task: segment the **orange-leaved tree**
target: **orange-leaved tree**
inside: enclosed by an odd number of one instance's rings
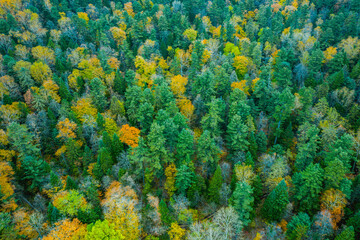
[[[86,235],[87,231],[86,228],[86,224],[82,224],[77,218],[72,219],[74,220],[66,219],[57,223],[55,227],[48,235],[43,238],[43,240],[59,240],[59,239],[63,240],[84,239]]]
[[[134,127],[130,127],[128,124],[124,124],[126,125],[123,125],[119,132],[119,137],[120,141],[128,145],[133,148],[138,146],[140,130]]]

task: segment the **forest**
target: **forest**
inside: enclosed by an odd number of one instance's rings
[[[0,239],[85,240],[307,240],[354,240],[360,238],[360,0],[61,0],[0,0]]]

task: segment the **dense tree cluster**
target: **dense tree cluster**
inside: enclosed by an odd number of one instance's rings
[[[360,0],[175,0],[0,0],[0,239],[172,239],[320,239],[352,240],[360,238],[360,4]]]

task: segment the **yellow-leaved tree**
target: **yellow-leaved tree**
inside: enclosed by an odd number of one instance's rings
[[[247,67],[249,64],[249,59],[247,57],[243,56],[235,56],[233,66],[235,67],[236,71],[237,74],[240,79],[244,77],[244,76],[247,72]]]
[[[51,80],[52,74],[52,72],[48,65],[42,62],[38,61],[31,66],[30,71],[31,77],[37,82],[41,84],[45,81],[47,80]]]
[[[55,54],[53,50],[49,48],[41,46],[33,47],[31,51],[34,58],[43,62],[46,64],[47,64],[51,65],[55,63]]]
[[[182,98],[177,99],[177,106],[179,107],[180,111],[186,118],[191,119],[192,116],[195,109],[195,108],[192,103],[189,99],[185,97],[180,97]]]
[[[95,122],[95,121],[97,114],[97,109],[92,105],[92,101],[91,98],[82,98],[78,100],[75,105],[70,108],[75,112],[76,116],[81,122],[85,122],[86,120]]]
[[[347,203],[346,197],[345,194],[340,191],[340,190],[332,188],[324,192],[321,198],[321,209],[324,210],[328,210],[330,213],[332,217],[333,224],[336,228],[338,222],[340,221],[344,214],[344,209]]]
[[[172,222],[174,223],[171,223],[171,226],[169,231],[168,232],[169,235],[171,240],[180,240],[184,239],[186,231],[179,226],[176,222]]]
[[[15,210],[17,206],[13,198],[14,190],[14,185],[10,182],[13,178],[14,172],[12,168],[8,162],[2,161],[0,163],[0,200],[2,204],[0,204],[0,210],[3,211],[11,211]]]
[[[176,167],[174,163],[171,163],[165,170],[166,180],[165,184],[165,188],[167,191],[170,198],[171,198],[173,194],[174,194],[176,190],[175,183],[175,179],[177,172],[177,171]]]
[[[105,193],[105,197],[101,204],[102,205],[105,219],[111,224],[114,224],[114,230],[120,230],[125,239],[130,240],[134,240],[140,238],[140,222],[138,210],[137,211],[136,207],[138,203],[138,198],[134,190],[128,186],[124,187],[118,182],[114,180],[108,188]]]
[[[188,82],[188,80],[187,78],[180,75],[177,75],[173,77],[172,76],[170,85],[171,89],[175,96],[181,96],[185,93],[186,89],[186,86]]]
[[[86,224],[82,224],[77,218],[72,219],[74,220],[66,219],[62,221],[58,222],[57,222],[55,227],[48,235],[43,238],[43,240],[76,240],[85,239],[85,237],[87,233]]]
[[[63,139],[72,138],[76,138],[76,135],[74,131],[75,131],[77,126],[76,123],[74,123],[67,118],[65,120],[61,121],[57,124],[57,128],[59,131],[57,138],[65,138]]]

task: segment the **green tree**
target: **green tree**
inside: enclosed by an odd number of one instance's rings
[[[148,133],[150,129],[152,122],[153,122],[154,108],[149,102],[145,102],[140,104],[139,109],[137,109],[138,115],[137,115],[138,117],[137,118],[143,133]]]
[[[53,224],[57,222],[62,216],[58,209],[54,206],[53,205],[50,201],[48,206],[47,213],[47,217],[50,223]]]
[[[103,147],[99,150],[98,155],[98,164],[100,164],[101,169],[104,174],[107,174],[108,171],[108,169],[109,171],[113,164],[113,161],[111,155],[111,154],[108,148],[104,147]]]
[[[240,116],[236,115],[231,119],[231,120],[228,126],[227,131],[227,135],[226,139],[228,144],[229,149],[233,152],[242,151],[246,151],[249,144],[247,140],[248,131],[248,127],[244,124]]]
[[[354,145],[354,141],[353,137],[349,134],[345,134],[335,141],[335,143],[330,146],[329,150],[326,154],[325,158],[325,162],[326,164],[332,160],[336,158],[340,159],[343,163],[344,167],[348,170],[351,168],[351,164],[355,157]]]
[[[282,62],[278,64],[275,69],[273,78],[275,79],[280,89],[284,89],[292,85],[292,72],[290,66],[291,65],[287,62]]]
[[[274,121],[275,129],[275,134],[274,132],[275,137],[274,146],[276,143],[278,138],[282,132],[281,125],[290,115],[292,111],[295,101],[294,96],[291,92],[289,88],[287,88],[282,91],[277,100],[277,103],[273,115],[275,122]]]
[[[280,221],[282,217],[287,205],[289,202],[289,198],[287,186],[285,182],[285,180],[282,180],[272,191],[265,201],[262,210],[262,215],[267,219],[271,221]]]
[[[34,137],[32,133],[28,132],[28,128],[24,125],[21,125],[15,122],[13,122],[8,126],[7,131],[8,131],[7,135],[9,136],[10,143],[14,150],[18,152],[19,154],[19,158],[23,158],[26,156],[39,156],[40,154],[40,149],[39,149],[37,144],[35,144],[33,137]]]
[[[213,99],[207,106],[209,107],[209,112],[202,118],[201,123],[204,130],[208,130],[212,135],[213,136],[219,136],[221,133],[221,127],[220,125],[223,121],[220,114],[221,109],[219,108],[220,102],[221,101],[217,99]]]
[[[337,158],[335,158],[335,159],[329,162],[328,163],[324,170],[325,170],[324,173],[325,184],[327,189],[334,188],[339,188],[340,186],[341,181],[346,177],[347,170],[344,166],[343,162]]]
[[[294,240],[305,239],[307,235],[308,229],[309,231],[311,220],[310,222],[310,218],[306,213],[302,213],[302,212],[295,216],[294,216],[288,224],[287,227],[286,235],[289,240]]]
[[[218,165],[214,174],[210,180],[208,191],[208,198],[210,202],[214,202],[218,204],[220,199],[220,190],[222,186],[223,180],[223,179],[220,166]]]
[[[189,163],[192,159],[192,157],[194,153],[194,138],[190,130],[184,129],[183,128],[178,137],[176,147],[176,156],[178,160],[182,163]]]
[[[115,133],[114,133],[111,144],[111,152],[114,162],[118,156],[123,149],[123,145],[120,140],[117,134]]]
[[[210,132],[206,130],[205,130],[200,137],[198,141],[197,152],[198,159],[204,163],[213,164],[217,164],[217,163],[219,159],[220,150],[218,146],[216,144],[214,138],[212,138]]]
[[[121,233],[121,231],[116,228],[114,223],[110,223],[106,220],[100,221],[102,220],[99,220],[95,222],[95,224],[88,225],[88,231],[86,235],[86,239],[89,240],[95,239],[112,240],[118,240],[125,239],[125,238]]]
[[[177,172],[175,180],[176,180],[175,185],[179,192],[183,194],[185,194],[187,189],[191,186],[194,180],[194,174],[192,170],[188,166],[184,164],[185,165],[181,165],[177,170]]]
[[[311,213],[319,207],[319,197],[322,190],[323,179],[324,177],[324,172],[322,168],[321,168],[319,164],[313,164],[311,163],[305,170],[301,172],[295,173],[293,177],[294,191],[294,199],[300,211],[305,211]]]
[[[250,222],[250,214],[253,210],[253,205],[254,199],[252,195],[253,191],[252,187],[245,182],[238,182],[237,181],[235,190],[229,200],[230,205],[232,205],[237,212],[239,216],[239,219],[243,222],[244,226],[247,226]]]
[[[161,216],[161,220],[164,225],[166,226],[170,226],[172,222],[175,222],[175,220],[173,216],[172,216],[168,207],[164,200],[162,199],[159,204],[159,212]]]
[[[295,168],[300,171],[304,170],[308,165],[312,163],[317,154],[317,150],[319,149],[319,143],[320,137],[318,136],[319,132],[319,130],[316,126],[309,124],[311,123],[307,123],[301,126],[299,129],[303,129],[301,128],[307,129],[302,132],[300,130],[300,134],[298,146],[298,153],[296,157],[295,164]]]
[[[163,133],[164,133],[164,126],[160,126],[155,121],[151,126],[150,131],[148,135],[148,139],[149,155],[153,162],[159,164],[154,164],[154,168],[158,170],[161,170],[162,166],[169,161],[169,154],[166,148],[165,149],[166,140]]]
[[[77,189],[78,189],[78,185],[77,184],[73,179],[71,176],[68,176],[66,180],[66,190]]]
[[[343,230],[342,231],[338,236],[336,236],[335,240],[355,240],[355,232],[353,227],[352,226],[348,226],[350,227],[347,227]]]
[[[90,93],[94,104],[100,112],[103,112],[105,108],[107,105],[107,101],[105,96],[105,92],[106,88],[102,81],[98,78],[95,78],[91,80],[90,85]]]
[[[26,156],[21,162],[21,178],[25,180],[25,181],[29,180],[31,184],[29,187],[30,190],[39,189],[41,189],[43,184],[45,180],[45,176],[46,176],[48,172],[47,167],[47,163],[42,159],[30,156]]]

